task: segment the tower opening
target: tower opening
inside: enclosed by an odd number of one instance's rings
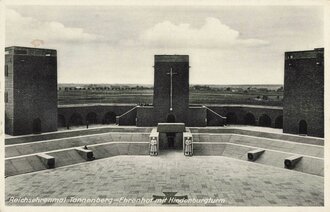
[[[299,123],[299,134],[306,135],[307,135],[307,122],[305,120],[301,120]]]
[[[38,117],[37,119],[34,119],[33,122],[33,131],[32,129],[33,134],[37,134],[41,133],[41,121]]]

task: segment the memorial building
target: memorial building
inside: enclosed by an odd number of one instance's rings
[[[248,125],[254,125],[277,128],[283,128],[284,133],[300,134],[319,137],[324,137],[324,48],[305,51],[285,52],[284,107],[244,105],[189,105],[189,55],[154,55],[154,81],[153,104],[148,106],[142,106],[134,104],[128,105],[104,104],[78,105],[57,105],[57,59],[56,50],[35,48],[19,47],[13,47],[5,48],[5,133],[12,135],[22,135],[55,131],[60,127],[89,124],[108,123],[141,127],[149,127],[156,126],[160,123],[182,123],[188,127],[224,126],[229,124]]]

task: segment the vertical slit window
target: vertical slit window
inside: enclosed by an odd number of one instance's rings
[[[8,65],[5,65],[5,75],[7,78],[9,74],[8,71]]]
[[[5,92],[5,103],[8,103],[8,92]]]

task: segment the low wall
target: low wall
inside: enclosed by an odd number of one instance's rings
[[[124,142],[113,142],[115,143],[110,143],[103,145],[94,145],[89,148],[90,149],[94,152],[94,156],[98,159],[104,158],[121,155],[149,155],[149,142],[138,142],[134,143]]]
[[[324,139],[320,138],[304,136],[285,134],[280,133],[280,134],[268,132],[264,132],[249,130],[238,129],[226,127],[218,128],[200,128],[192,127],[190,129],[193,134],[200,133],[209,133],[207,134],[214,133],[212,134],[218,133],[235,134],[248,135],[252,136],[268,138],[273,139],[283,140],[295,142],[308,144],[319,145],[324,146]]]
[[[247,146],[235,144],[227,143],[203,142],[194,142],[194,155],[199,156],[212,155],[229,157],[242,160],[247,160],[247,154],[249,151],[257,149],[256,147]],[[324,161],[322,158],[318,158],[304,155],[302,159],[293,170],[320,176],[324,176]],[[266,151],[254,162],[257,163],[268,165],[281,168],[284,168],[284,160],[288,157],[296,155],[292,153],[270,150],[265,148]]]
[[[242,135],[230,134],[205,134],[207,133],[197,134],[193,134],[194,142],[222,142],[238,144],[256,147],[269,149],[273,150],[293,153],[307,155],[315,157],[324,158],[324,146],[306,144],[281,140],[271,139],[260,137]]]
[[[120,155],[148,155],[149,151],[148,147],[150,142],[138,142],[134,143],[126,142],[110,142],[108,143],[100,144],[96,144],[89,146],[89,149],[93,151],[95,159],[105,158]],[[39,171],[47,169],[38,157],[36,153],[35,155],[21,156],[5,159],[5,176],[10,176],[22,174],[32,172]],[[63,149],[55,151],[47,152],[45,154],[55,157],[55,168],[74,164],[86,162],[86,160],[73,148],[68,149]]]
[[[54,139],[57,139],[70,137],[86,135],[90,135],[103,133],[112,132],[139,132],[144,133],[144,132],[148,133],[151,132],[152,128],[146,127],[121,127],[116,126],[112,127],[102,127],[98,128],[82,129],[73,130],[59,131],[55,132],[36,135],[31,135],[21,136],[6,138],[5,141],[5,145],[17,144],[24,143]]]
[[[7,160],[5,160],[5,176],[10,176],[22,174],[32,172],[43,170],[47,169],[46,168],[44,164],[42,162],[37,155],[33,155],[31,156],[21,157],[13,159]]]
[[[90,145],[103,143],[119,141],[124,142],[148,142],[150,133],[131,133],[113,132],[111,133],[106,133],[102,134],[81,136],[51,140],[27,143],[15,145],[9,145],[5,146],[5,156],[6,158],[15,156],[32,154],[40,152],[53,151],[53,150],[69,148],[74,147],[81,147],[86,145]]]

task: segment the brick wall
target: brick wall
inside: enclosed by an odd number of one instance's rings
[[[188,113],[189,103],[189,55],[155,55],[154,76],[154,96],[153,100],[154,112],[154,117],[156,122],[166,122],[168,114],[172,113],[175,117],[175,122],[186,122],[187,117]],[[173,93],[173,102],[172,100],[173,112],[170,111],[170,92],[171,84],[170,80],[171,78],[169,74],[172,68],[173,75],[172,79]]]
[[[41,132],[57,131],[57,63],[56,50],[19,47],[8,47],[6,50],[6,60],[10,74],[10,76],[6,77],[6,89],[10,100],[6,106],[6,112],[8,123],[6,128],[6,132],[13,135],[20,135],[33,133],[37,129]]]
[[[297,134],[299,133],[299,125],[300,121],[305,120],[307,124],[307,135],[311,136],[324,137],[324,66],[323,49],[316,49],[311,51],[289,52],[285,52],[285,73],[284,88],[283,111],[283,117],[284,121],[283,132]]]
[[[264,106],[242,105],[230,105],[216,106],[208,105],[208,107],[218,113],[219,115],[227,117],[227,121],[228,123],[228,118],[229,116],[234,117],[236,117],[236,123],[231,123],[233,124],[238,124],[242,125],[246,124],[245,119],[248,113],[249,114],[253,116],[255,121],[255,125],[259,125],[260,117],[264,116],[262,115],[267,115],[271,120],[271,127],[275,128],[275,122],[277,118],[282,117],[283,113],[283,108],[281,107]],[[207,122],[212,122],[212,120],[207,120],[209,121]],[[208,117],[208,119],[210,119],[213,117]],[[231,119],[234,120],[235,118]]]

